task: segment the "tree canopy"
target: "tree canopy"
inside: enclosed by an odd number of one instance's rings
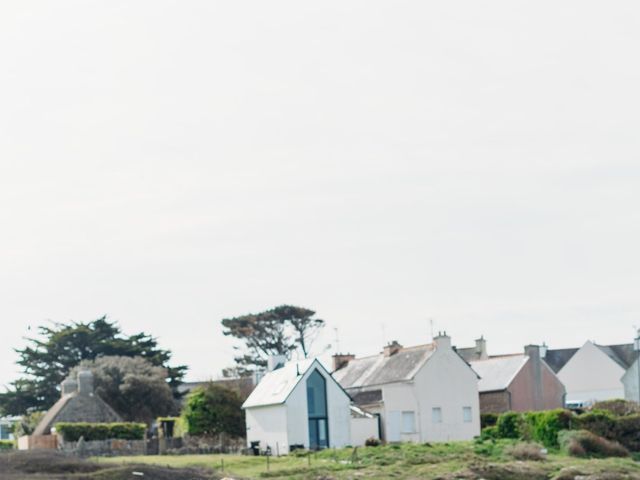
[[[238,394],[234,391],[223,386],[209,383],[196,389],[187,397],[187,402],[182,414],[189,434],[209,436],[222,434],[226,434],[236,437],[241,437],[245,435],[245,417],[241,408],[242,402]]]
[[[318,333],[325,324],[324,320],[315,317],[316,312],[306,308],[288,305],[282,305],[257,314],[249,314],[222,320],[223,330],[224,335],[231,336],[239,340],[243,343],[242,347],[236,347],[241,353],[235,357],[236,367],[227,371],[243,374],[266,367],[268,357],[272,355],[284,355],[288,357],[297,350],[306,358]]]
[[[0,410],[6,414],[21,414],[29,410],[46,410],[59,398],[59,385],[73,368],[84,360],[90,360],[103,356],[143,357],[153,365],[163,367],[167,370],[168,382],[175,397],[179,396],[178,388],[186,371],[186,366],[172,367],[168,365],[171,358],[171,351],[159,348],[155,338],[145,333],[140,333],[129,336],[123,334],[119,326],[104,316],[96,320],[88,322],[55,323],[38,328],[39,337],[27,339],[27,347],[16,350],[19,357],[16,363],[22,367],[24,376],[11,384],[7,392],[0,394]]]
[[[178,405],[167,382],[167,371],[164,367],[155,366],[145,358],[139,357],[107,356],[89,360],[84,360],[70,371],[69,377],[75,379],[80,370],[91,370],[94,375],[94,381],[95,393],[112,407],[125,421],[150,423],[158,417],[178,414]]]

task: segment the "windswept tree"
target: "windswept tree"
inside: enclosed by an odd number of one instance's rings
[[[240,355],[235,357],[236,366],[225,371],[237,374],[247,374],[252,371],[266,367],[268,357],[272,355],[284,355],[288,357],[297,350],[306,358],[309,354],[314,341],[325,324],[324,320],[315,317],[315,311],[306,308],[288,305],[282,305],[260,313],[243,315],[238,317],[223,319],[224,335],[231,336],[241,341],[243,345],[235,348],[240,351]]]
[[[170,351],[159,348],[155,338],[145,333],[140,333],[129,336],[124,335],[117,324],[102,317],[96,320],[88,322],[55,323],[51,325],[38,327],[39,337],[27,339],[28,343],[25,348],[16,350],[20,358],[16,363],[22,367],[24,376],[11,384],[7,392],[0,394],[0,410],[6,414],[22,414],[28,410],[46,410],[59,398],[59,385],[74,367],[84,360],[91,360],[103,356],[121,356],[145,358],[153,365],[165,368],[167,372],[167,381],[175,397],[179,397],[178,388],[186,371],[186,366],[170,367],[169,363],[171,356]]]

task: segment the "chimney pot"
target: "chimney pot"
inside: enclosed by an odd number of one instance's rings
[[[349,362],[355,359],[355,355],[351,354],[336,354],[332,356],[332,363],[333,371],[336,371],[347,366]]]
[[[384,347],[383,352],[383,353],[385,357],[389,357],[395,354],[403,348],[402,345],[397,342],[397,340],[394,340]]]

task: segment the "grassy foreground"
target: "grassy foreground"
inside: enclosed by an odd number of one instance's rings
[[[178,468],[199,468],[210,469],[234,479],[258,479],[262,478],[330,480],[362,479],[379,480],[392,478],[405,479],[426,479],[453,480],[457,479],[480,480],[640,480],[640,464],[632,459],[578,459],[557,453],[550,453],[543,461],[518,461],[509,453],[514,443],[507,441],[478,443],[466,442],[427,445],[409,444],[353,449],[328,450],[305,456],[290,456],[275,458],[257,457],[224,455],[162,456],[130,457],[95,459],[101,462],[122,464],[126,462],[167,466]]]

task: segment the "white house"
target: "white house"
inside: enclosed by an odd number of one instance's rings
[[[632,366],[635,355],[632,344],[614,345],[598,345],[588,340],[582,347],[570,349],[547,350],[544,357],[545,361],[555,372],[566,388],[566,402],[567,406],[576,405],[587,405],[597,401],[625,398],[625,387],[623,381],[623,377],[627,371]],[[631,382],[631,374],[628,377]]]
[[[350,444],[351,400],[349,396],[317,359],[288,363],[267,373],[242,406],[246,414],[247,443],[248,447],[259,446],[262,451],[269,449],[274,454],[285,454],[294,448],[321,449],[331,447],[339,448]]]
[[[450,338],[444,334],[435,338],[433,344],[404,348],[396,342],[387,345],[380,354],[357,359],[351,355],[334,355],[334,378],[346,389],[357,405],[381,416],[382,438],[389,442],[410,441],[414,442],[468,440],[480,434],[478,377],[468,364],[452,349]]]

